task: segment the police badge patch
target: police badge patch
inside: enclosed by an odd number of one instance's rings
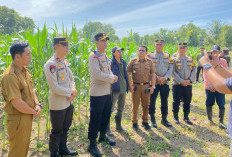
[[[50,65],[49,69],[50,67],[50,72],[53,73],[55,72],[56,66],[54,65]]]

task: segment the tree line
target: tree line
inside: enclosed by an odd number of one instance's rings
[[[105,32],[110,38],[112,42],[119,42],[122,40],[126,39],[128,45],[132,43],[139,45],[152,45],[155,39],[164,39],[166,44],[176,45],[179,42],[187,42],[189,46],[199,47],[200,46],[206,46],[216,44],[221,46],[226,47],[232,48],[232,25],[227,25],[224,21],[218,20],[214,20],[206,24],[208,28],[201,28],[195,25],[193,21],[191,21],[187,24],[183,24],[178,30],[169,30],[164,28],[160,28],[159,32],[156,32],[152,34],[147,34],[143,36],[140,36],[139,32],[133,32],[133,30],[128,31],[126,36],[121,39],[117,36],[115,30],[111,24],[104,24],[100,22],[89,22],[84,25],[83,28],[78,31],[78,38],[82,38],[83,36],[91,39],[89,40],[94,41],[94,35],[98,32]],[[34,22],[31,18],[27,17],[21,17],[15,10],[7,8],[6,6],[0,6],[0,34],[11,34],[23,30],[27,30],[29,29],[34,30],[35,26]]]

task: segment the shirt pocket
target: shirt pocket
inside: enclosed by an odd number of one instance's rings
[[[176,63],[176,70],[179,71],[183,68],[183,65],[180,63]]]
[[[56,70],[58,70],[57,75],[58,83],[61,84],[65,83],[67,80],[66,81],[67,77],[67,72],[65,68],[63,67],[61,67]]]
[[[132,73],[134,73],[134,74],[139,72],[140,66],[139,64],[133,64],[132,69]]]

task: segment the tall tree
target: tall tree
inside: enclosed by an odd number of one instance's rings
[[[31,18],[27,17],[22,17],[13,9],[9,9],[8,7],[4,6],[0,6],[0,33],[5,34],[11,34],[15,32],[17,32],[21,30],[25,30],[32,29],[32,31],[35,27],[34,21]]]
[[[113,25],[107,24],[103,24],[100,22],[87,22],[89,23],[85,24],[82,30],[86,37],[87,38],[89,37],[91,41],[94,41],[94,35],[98,33],[103,32],[107,34],[110,38],[110,40],[114,42],[119,40],[119,38],[116,34],[115,36],[115,31],[113,27],[111,26]]]
[[[213,42],[212,44],[220,44],[219,42],[219,38],[221,31],[221,27],[224,25],[222,21],[220,20],[215,20],[209,23],[208,24],[209,37],[209,39],[210,37]]]

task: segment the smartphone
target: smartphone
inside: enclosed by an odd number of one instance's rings
[[[150,93],[150,89],[145,89],[145,94],[149,94]]]
[[[212,57],[212,52],[207,52],[208,54],[209,60],[210,60],[214,59]]]

